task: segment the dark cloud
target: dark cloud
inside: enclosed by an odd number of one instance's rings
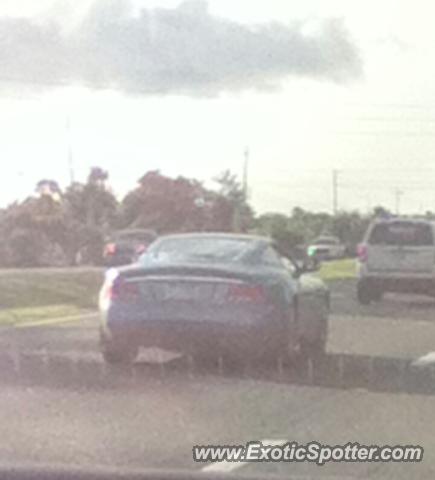
[[[180,93],[192,95],[206,95],[228,90],[241,90],[249,88],[276,88],[284,78],[293,75],[343,82],[357,78],[361,75],[362,67],[358,51],[348,35],[341,20],[326,20],[317,25],[315,33],[304,34],[306,25],[300,22],[289,25],[271,23],[249,26],[211,15],[204,0],[188,0],[175,9],[143,9],[134,15],[127,1],[105,1],[94,5],[79,25],[67,31],[52,23],[41,24],[25,19],[0,19],[0,81],[46,86],[77,83],[95,87],[112,87],[135,93]]]

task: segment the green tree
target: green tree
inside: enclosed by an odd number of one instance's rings
[[[245,232],[254,227],[254,212],[248,203],[241,185],[236,176],[229,170],[224,170],[221,174],[214,178],[214,182],[219,186],[217,192],[221,200],[217,202],[216,213],[214,215],[221,216],[223,211],[227,220],[231,222],[230,230]]]
[[[62,245],[71,263],[75,263],[77,257],[80,252],[83,261],[100,264],[105,236],[113,227],[117,218],[119,205],[116,198],[106,185],[108,173],[98,167],[93,167],[85,184],[75,183],[68,188],[63,197],[62,212],[65,227]]]
[[[284,250],[288,252],[295,251],[296,247],[304,243],[304,237],[302,232],[295,230],[291,223],[291,221],[289,217],[283,214],[275,213],[268,213],[257,218],[255,223],[257,233],[272,237],[280,246]]]
[[[198,181],[179,176],[174,179],[164,176],[158,171],[149,171],[139,181],[139,185],[123,199],[121,213],[121,227],[126,228],[150,228],[162,233],[186,231],[200,229],[203,217],[201,200],[205,199],[206,191]]]
[[[43,266],[51,263],[50,255],[55,251],[62,251],[59,241],[62,237],[63,224],[62,219],[61,205],[51,195],[44,195],[37,198],[30,197],[21,203],[16,202],[6,209],[2,218],[2,229],[4,233],[4,241],[5,247],[3,251],[8,258],[3,258],[3,264],[7,266]],[[56,262],[64,263],[64,259],[57,258]]]

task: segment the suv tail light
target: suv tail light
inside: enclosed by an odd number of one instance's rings
[[[238,284],[236,285],[231,285],[228,292],[228,297],[229,301],[237,303],[253,303],[257,304],[266,302],[266,297],[264,289],[261,285],[254,285]]]
[[[368,252],[367,245],[365,244],[359,244],[357,247],[357,253],[358,259],[362,262],[366,262],[368,258]]]

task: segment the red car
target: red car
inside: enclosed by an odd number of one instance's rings
[[[133,263],[138,259],[141,254],[145,252],[148,247],[157,237],[156,231],[137,229],[135,230],[124,230],[113,233],[106,243],[103,254],[105,266],[109,267],[125,265]]]

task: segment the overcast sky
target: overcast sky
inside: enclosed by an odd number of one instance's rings
[[[39,178],[54,178],[64,186],[69,181],[68,148],[71,144],[76,180],[84,180],[90,167],[97,164],[108,170],[116,193],[121,196],[149,169],[160,169],[164,174],[192,176],[206,181],[228,167],[240,175],[246,145],[250,150],[249,181],[252,202],[256,211],[289,211],[296,205],[315,210],[331,210],[332,200],[332,169],[338,169],[338,196],[340,208],[365,210],[379,204],[395,209],[398,190],[402,212],[435,210],[435,31],[432,26],[435,9],[430,0],[409,1],[291,0],[190,0],[183,2],[168,0],[102,1],[2,0],[0,7],[0,155],[2,166],[0,181],[0,204],[4,205],[31,192]]]

